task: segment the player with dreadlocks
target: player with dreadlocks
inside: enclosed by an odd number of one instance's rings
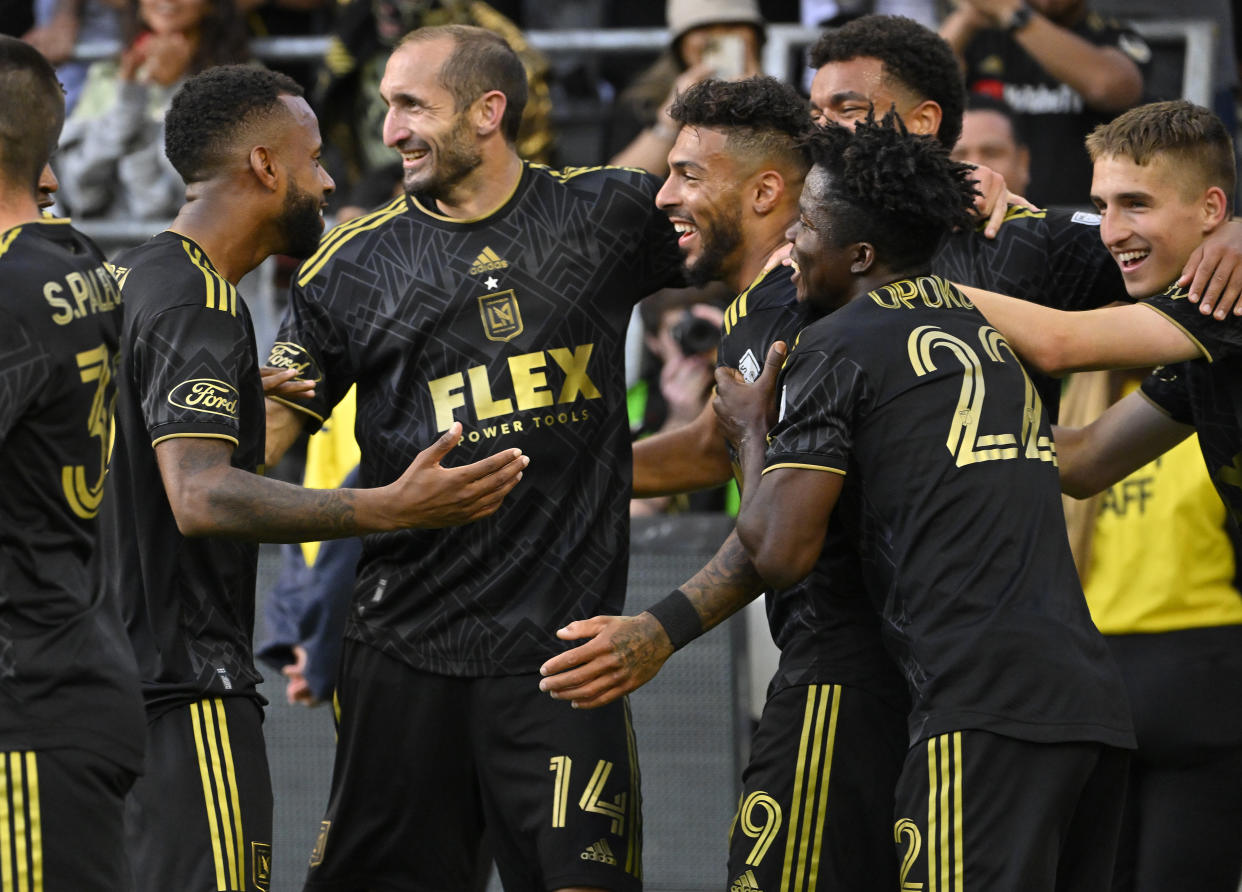
[[[927,137],[910,137],[892,116],[849,130],[832,126],[810,138],[813,165],[801,195],[799,221],[790,232],[799,296],[824,316],[801,331],[777,379],[779,346],[754,386],[723,368],[717,372],[721,426],[738,451],[745,485],[737,532],[758,573],[772,586],[790,586],[809,572],[820,556],[830,515],[851,529],[887,645],[906,677],[912,703],[908,724],[910,747],[896,789],[893,833],[901,862],[901,888],[1063,890],[1106,888],[1116,845],[1126,762],[1134,740],[1120,676],[1087,612],[1064,532],[1054,446],[1039,398],[1008,344],[956,288],[927,271],[943,232],[962,223],[971,195],[964,166],[950,161],[944,148]],[[768,423],[778,389],[779,418]]]

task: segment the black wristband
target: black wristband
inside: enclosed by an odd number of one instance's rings
[[[702,621],[697,611],[685,593],[679,589],[675,589],[667,596],[647,609],[663,627],[676,651],[703,633]]]

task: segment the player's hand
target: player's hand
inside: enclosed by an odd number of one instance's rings
[[[550,659],[540,669],[540,689],[555,699],[569,700],[574,708],[594,708],[610,703],[636,689],[655,676],[674,650],[662,625],[648,612],[635,616],[598,616],[585,620],[572,622],[556,633],[561,640],[591,639],[585,643]]]
[[[977,216],[988,219],[983,234],[990,239],[997,235],[1010,206],[1017,205],[1033,210],[1039,209],[1025,198],[1010,191],[1002,175],[985,166],[976,165],[973,179],[980,194],[976,199],[974,209]]]
[[[294,399],[309,399],[315,395],[315,381],[297,378],[298,370],[294,369],[285,369],[268,366],[262,366],[260,370],[264,395],[268,397],[275,396]]]
[[[1177,284],[1188,289],[1188,300],[1200,304],[1200,312],[1220,320],[1225,319],[1231,310],[1236,315],[1242,315],[1242,302],[1238,301],[1242,293],[1242,222],[1231,220],[1207,237],[1190,255]]]
[[[462,439],[462,424],[455,421],[446,433],[418,455],[398,480],[384,488],[392,529],[409,528],[438,528],[460,525],[490,515],[498,509],[506,496],[520,480],[529,460],[518,448],[508,449],[469,465],[446,468],[439,463]]]
[[[764,437],[777,420],[776,384],[786,353],[786,343],[777,340],[769,348],[762,372],[754,384],[748,384],[737,370],[723,366],[716,369],[716,395],[713,402],[718,428],[723,436],[736,447],[749,437]]]
[[[302,705],[310,707],[319,705],[320,701],[313,693],[304,675],[307,658],[307,652],[303,646],[297,644],[292,648],[295,658],[295,662],[287,665],[281,670],[287,680],[286,691],[287,702],[291,705]]]
[[[769,256],[761,271],[762,273],[766,273],[779,265],[789,266],[792,262],[791,260],[792,242],[786,241]]]

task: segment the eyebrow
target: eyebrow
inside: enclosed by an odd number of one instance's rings
[[[851,101],[861,101],[871,103],[871,100],[864,94],[851,90],[841,91],[835,93],[830,96],[830,104],[836,104]]]
[[[671,168],[679,170],[683,172],[689,169],[701,171],[706,170],[704,166],[694,161],[688,160],[676,160],[670,163]]]

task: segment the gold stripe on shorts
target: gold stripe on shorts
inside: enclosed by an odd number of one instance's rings
[[[928,823],[927,828],[928,892],[963,892],[964,882],[962,765],[961,731],[929,739],[927,743],[928,763]]]
[[[786,840],[781,892],[802,892],[816,888],[820,859],[841,693],[840,685],[808,685]]]
[[[43,892],[42,833],[37,759],[34,751],[11,751],[0,753],[0,889],[4,892]]]
[[[243,873],[245,854],[240,802],[223,699],[217,699],[201,700],[191,704],[190,709],[213,857],[217,888],[221,892],[247,889]]]

